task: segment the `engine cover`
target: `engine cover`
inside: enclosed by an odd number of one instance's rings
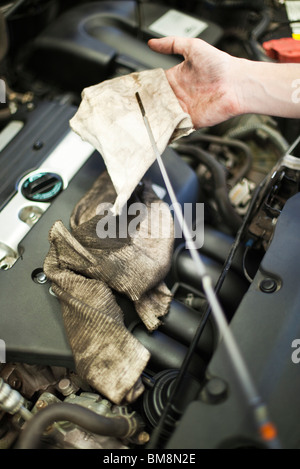
[[[39,128],[41,109],[37,108],[21,130],[3,150],[1,154],[2,161],[11,161],[12,156],[24,153],[21,167],[11,165],[14,182],[7,191],[7,185],[3,185],[2,206],[0,213],[0,261],[2,265],[0,287],[1,304],[0,309],[0,338],[6,343],[6,361],[73,367],[73,358],[64,329],[59,302],[51,293],[51,286],[43,276],[43,263],[49,249],[48,232],[56,220],[60,220],[69,228],[69,218],[75,205],[89,189],[105,168],[102,157],[68,128],[69,117],[75,112],[74,106],[66,107],[59,114],[52,102],[42,104],[43,121]],[[196,175],[170,147],[162,156],[180,204],[197,202],[198,182]],[[43,174],[36,184],[49,192],[59,179],[51,178],[43,179],[44,175],[54,174],[63,181],[63,186],[52,199],[47,201],[33,200],[22,190],[29,180],[32,184],[31,193],[36,189],[34,176]],[[157,163],[149,169],[146,176],[161,189],[167,203],[170,203]],[[39,136],[43,137],[44,144],[40,154],[31,147]],[[57,123],[53,117],[53,113],[62,116],[60,124],[63,131],[59,133],[55,142]],[[36,214],[35,224],[30,221],[31,213]],[[8,170],[9,181],[13,177]],[[21,218],[24,213],[28,214],[27,218]],[[7,259],[11,261],[11,267]]]
[[[165,20],[162,24],[162,35],[157,32],[157,22],[169,14],[170,9],[162,4],[140,3],[140,25],[138,19],[137,1],[117,1],[109,2],[103,1],[79,5],[61,16],[42,33],[33,43],[30,50],[30,66],[41,74],[47,79],[51,78],[68,89],[81,91],[82,88],[99,82],[114,74],[122,74],[152,68],[169,68],[179,63],[179,59],[173,56],[162,56],[149,49],[146,42],[153,37],[161,37],[168,24]],[[193,25],[197,20],[202,27],[195,31],[195,35],[212,44],[216,43],[221,37],[223,33],[221,28],[213,22],[190,16]],[[177,27],[173,35],[178,34]],[[168,22],[173,23],[172,17]],[[190,27],[188,22],[186,28]]]

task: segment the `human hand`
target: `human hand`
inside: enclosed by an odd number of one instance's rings
[[[219,50],[200,39],[195,39],[176,37],[167,37],[160,39],[152,39],[147,43],[151,49],[157,52],[165,54],[179,54],[184,56],[184,61],[178,65],[166,71],[167,78],[183,110],[191,116],[195,128],[207,127],[215,125],[241,113],[241,109],[237,86],[235,86],[235,75],[238,71],[240,65],[237,59]]]

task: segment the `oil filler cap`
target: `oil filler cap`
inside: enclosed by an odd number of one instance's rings
[[[30,175],[26,178],[22,185],[21,190],[22,195],[26,198],[32,201],[41,202],[48,202],[55,198],[63,189],[63,181],[61,177],[57,174],[48,172],[41,172]]]

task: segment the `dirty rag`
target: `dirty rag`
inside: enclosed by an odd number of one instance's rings
[[[115,238],[100,238],[98,228],[104,217],[106,222],[121,220],[112,214],[111,210],[116,198],[116,193],[108,173],[104,171],[87,193],[76,205],[70,219],[70,230],[59,220],[55,222],[49,233],[50,249],[44,263],[44,272],[52,283],[52,290],[60,301],[66,332],[73,354],[77,373],[94,388],[113,402],[117,404],[133,402],[144,390],[141,380],[141,375],[150,358],[149,352],[128,330],[124,324],[124,313],[116,300],[116,292],[125,295],[134,303],[137,313],[148,330],[153,330],[159,326],[161,319],[168,311],[172,296],[164,281],[170,267],[173,250],[174,235],[172,216],[168,205],[158,199],[147,180],[140,188],[136,199],[148,208],[140,219],[135,232],[121,237],[117,229]],[[169,236],[156,236],[161,232],[157,229],[162,222],[170,227]],[[106,206],[107,210],[105,214],[98,209]]]
[[[119,215],[123,207],[146,172],[155,160],[155,155],[151,146],[135,93],[139,93],[145,109],[158,149],[161,154],[172,141],[189,134],[194,130],[190,116],[183,111],[167,79],[163,69],[158,68],[134,73],[112,79],[84,89],[82,93],[82,101],[75,115],[70,121],[70,126],[83,140],[88,142],[97,149],[103,158],[116,191],[117,196],[113,209],[114,214]]]

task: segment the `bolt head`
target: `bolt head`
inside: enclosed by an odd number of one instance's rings
[[[278,286],[277,282],[275,279],[269,278],[267,278],[263,280],[260,285],[260,290],[265,293],[273,293],[277,290]]]
[[[149,442],[150,439],[150,435],[146,432],[145,431],[141,432],[138,436],[138,444],[145,444]]]
[[[208,398],[211,403],[216,403],[225,398],[226,398],[228,389],[227,384],[226,382],[219,378],[213,378],[208,381],[208,382],[205,387],[206,394]]]
[[[43,400],[38,400],[36,403],[36,407],[39,411],[40,410],[46,407],[47,405],[47,403]]]

